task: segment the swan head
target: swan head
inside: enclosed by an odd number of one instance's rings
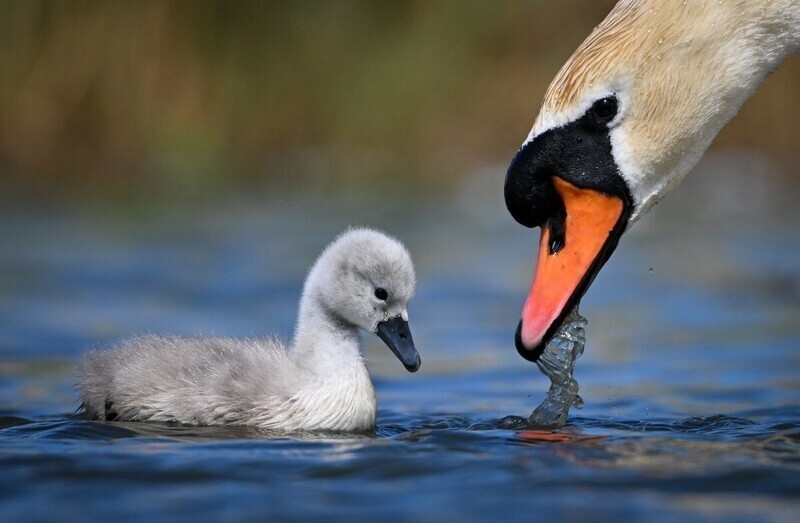
[[[506,207],[521,225],[541,228],[537,268],[516,335],[516,347],[523,357],[535,362],[570,310],[577,304],[615,248],[623,232],[683,179],[718,133],[786,51],[774,36],[788,17],[776,8],[774,25],[755,4],[711,2],[665,2],[622,0],[574,53],[550,85],[533,128],[508,168],[505,184]]]
[[[410,372],[416,372],[421,363],[408,323],[408,305],[414,294],[416,281],[414,267],[409,253],[402,243],[381,232],[370,229],[349,229],[327,247],[309,275],[305,293],[312,293],[325,312],[338,320],[379,336]]]

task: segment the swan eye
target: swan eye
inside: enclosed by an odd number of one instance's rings
[[[591,107],[590,112],[596,124],[605,124],[611,121],[616,115],[618,111],[618,102],[615,96],[606,97],[596,101]]]
[[[380,288],[380,287],[375,289],[374,294],[377,299],[384,301],[388,298],[388,293],[384,288]]]

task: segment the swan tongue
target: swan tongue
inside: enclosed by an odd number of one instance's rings
[[[407,323],[400,315],[391,319],[377,323],[377,334],[392,351],[403,364],[409,372],[415,372],[419,369],[421,362],[420,357],[415,347],[410,329]]]

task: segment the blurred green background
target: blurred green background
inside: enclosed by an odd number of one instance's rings
[[[446,189],[478,166],[495,165],[500,175],[531,127],[546,87],[565,60],[615,3],[608,0],[490,0],[183,1],[142,2],[0,0],[0,174],[6,199],[30,196],[61,199],[169,201],[218,197],[221,192],[308,190],[352,192],[386,187],[421,192]],[[773,75],[735,121],[724,131],[714,146],[754,148],[766,152],[777,164],[791,167],[797,161],[800,94],[800,60],[794,59]]]

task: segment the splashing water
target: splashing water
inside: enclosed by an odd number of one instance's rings
[[[552,339],[546,346],[541,356],[537,362],[539,368],[552,382],[544,401],[534,410],[529,418],[528,422],[531,427],[542,428],[557,428],[565,425],[569,411],[572,406],[579,408],[583,407],[583,401],[578,394],[579,386],[573,376],[575,361],[583,352],[586,340],[584,328],[587,324],[587,320],[580,315],[577,304],[566,318]]]

